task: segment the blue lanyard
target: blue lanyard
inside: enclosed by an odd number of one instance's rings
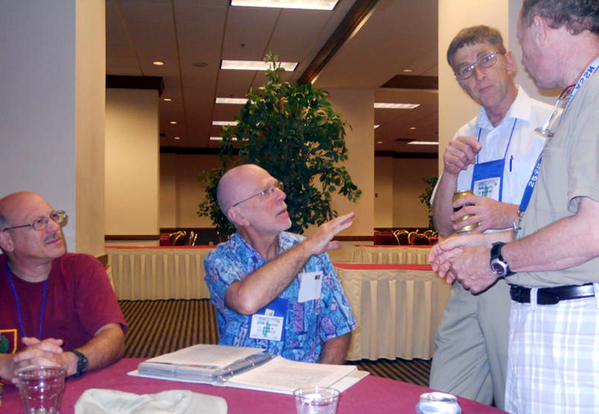
[[[514,121],[510,134],[508,142],[503,158],[505,160],[506,157],[509,149],[517,121],[517,117]],[[483,129],[479,127],[479,131],[477,139],[478,142],[480,142],[481,133]],[[478,164],[479,163],[478,156],[479,158],[479,153],[477,153],[476,156],[476,163]]]
[[[22,324],[22,320],[19,300],[14,283],[11,270],[6,261],[5,266],[9,281],[16,303],[18,318],[19,327],[22,337],[27,337]],[[49,277],[44,281],[43,288],[43,292],[42,305],[40,313],[38,334],[37,339],[41,340],[42,336],[43,319],[45,310],[46,296],[46,288],[48,283]]]
[[[597,69],[599,65],[599,56],[587,68],[583,73],[577,82],[565,105],[564,112],[567,110],[574,97],[578,91],[584,84],[593,74]]]
[[[534,168],[530,178],[527,184],[519,207],[519,211],[522,212],[526,211],[528,205],[538,178],[542,161],[543,153],[541,153]],[[599,57],[597,57],[591,65],[586,69],[577,82],[569,96],[562,113],[562,118],[573,99],[576,93],[582,86],[594,73],[599,65]]]

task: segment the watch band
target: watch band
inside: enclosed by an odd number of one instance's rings
[[[491,258],[491,263],[492,269],[494,263],[501,264],[499,265],[505,269],[505,274],[499,274],[495,271],[492,271],[499,276],[503,277],[507,277],[516,274],[510,268],[508,264],[501,254],[501,249],[506,243],[501,242],[497,242],[493,243],[490,254]]]
[[[82,353],[74,349],[69,352],[72,352],[77,358],[77,371],[74,376],[72,377],[77,378],[81,377],[84,373],[88,371],[89,366],[89,362],[86,356]]]

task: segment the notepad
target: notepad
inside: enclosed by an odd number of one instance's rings
[[[311,386],[328,386],[343,391],[367,375],[367,372],[357,370],[355,366],[318,364],[293,361],[266,353],[262,349],[216,345],[196,345],[178,351],[147,360],[139,364],[138,370],[130,372],[129,375],[166,380],[209,384],[287,394],[292,394],[294,389]]]

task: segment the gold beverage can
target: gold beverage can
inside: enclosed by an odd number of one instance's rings
[[[465,196],[469,195],[473,195],[472,191],[468,190],[461,190],[456,192],[455,192],[452,198],[452,203]],[[468,225],[457,231],[458,234],[462,234],[471,232],[478,227],[478,223],[474,223]],[[472,216],[470,215],[465,215],[460,218],[453,223],[457,224],[462,221],[466,220]],[[452,209],[454,212],[459,211],[462,207]],[[473,205],[468,203],[464,205]]]

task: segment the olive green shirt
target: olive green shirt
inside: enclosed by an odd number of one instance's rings
[[[562,118],[561,122],[553,137],[548,139],[543,154],[543,158],[538,180],[522,223],[522,237],[532,234],[549,225],[563,218],[575,215],[578,210],[581,197],[588,197],[599,203],[599,74],[599,70],[588,79],[578,91]],[[532,287],[540,287],[583,284],[589,282],[599,282],[599,256],[585,263],[562,270],[519,273],[509,277],[508,283]],[[571,240],[585,235],[563,234],[554,243],[566,244]]]

